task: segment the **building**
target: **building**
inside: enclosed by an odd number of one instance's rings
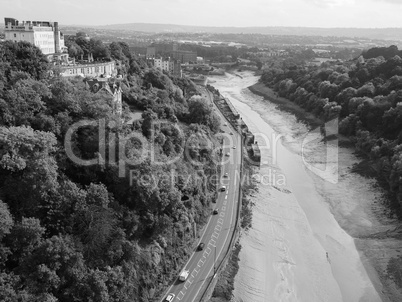
[[[96,77],[108,77],[116,75],[117,71],[116,70],[116,65],[114,60],[109,62],[100,62],[84,64],[72,65],[64,65],[60,66],[62,71],[61,76],[73,76]]]
[[[96,79],[89,79],[85,80],[86,86],[91,92],[95,93],[99,93],[103,91],[112,96],[112,103],[113,113],[120,115],[122,114],[122,92],[121,85],[120,81],[112,80],[104,78],[100,78]]]
[[[161,58],[155,58],[154,57],[153,62],[154,67],[159,69],[162,70],[168,71],[170,74],[175,75],[181,77],[182,75],[181,65],[179,61],[170,59],[170,58],[165,59]]]
[[[147,59],[151,59],[155,58],[156,54],[156,48],[154,47],[147,47],[146,50],[146,57]]]
[[[23,21],[19,22],[18,20],[11,18],[5,18],[5,40],[15,41],[13,42],[25,41],[37,46],[50,61],[59,61],[68,62],[68,53],[67,48],[64,43],[64,35],[59,31],[58,22],[40,21]]]
[[[190,63],[188,62],[196,63],[197,61],[197,53],[195,52],[190,51],[176,50],[177,51],[173,51],[172,55],[173,59],[178,60],[182,63]]]
[[[156,54],[170,54],[173,52],[178,50],[178,44],[176,43],[154,43],[150,46],[152,47],[156,48],[155,49]]]

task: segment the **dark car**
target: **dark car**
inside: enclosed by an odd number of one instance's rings
[[[213,211],[214,216],[216,214],[218,214],[218,208],[215,208]]]
[[[204,243],[200,243],[198,246],[197,250],[201,251],[202,250],[204,249],[205,245]]]

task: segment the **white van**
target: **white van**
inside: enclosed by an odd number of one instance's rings
[[[189,270],[185,270],[183,271],[182,271],[179,277],[180,282],[181,281],[185,281],[187,278],[189,274]]]

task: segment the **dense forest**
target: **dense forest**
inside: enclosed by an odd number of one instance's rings
[[[131,54],[127,45],[121,42],[105,45],[100,41],[90,41],[76,38],[68,42],[76,48],[70,49],[71,55],[78,56],[90,51],[98,58],[111,58],[119,61],[124,112],[122,117],[113,115],[111,96],[105,92],[92,93],[81,78],[64,78],[59,76],[56,68],[48,63],[38,48],[26,42],[0,42],[0,301],[10,302],[23,301],[52,302],[97,301],[150,301],[160,293],[177,272],[180,266],[189,256],[195,233],[210,215],[209,206],[216,193],[215,183],[204,181],[219,170],[213,150],[219,142],[214,135],[219,129],[220,121],[203,98],[196,96],[197,90],[193,83],[185,79],[175,78],[149,67],[145,62]],[[64,147],[66,133],[73,124],[82,120],[105,121],[107,139],[101,140],[99,126],[87,126],[79,128],[72,137],[73,153],[84,159],[98,158],[101,145],[106,149],[106,157],[99,164],[83,166],[71,161]],[[153,156],[138,163],[124,166],[124,177],[120,177],[118,154],[122,152],[128,160],[136,160],[143,150],[136,136],[152,145]],[[127,123],[132,105],[143,111],[142,119]],[[124,142],[126,147],[113,153],[109,147],[113,143],[119,146],[119,138],[134,137]],[[129,179],[130,174],[149,182]]]
[[[283,64],[279,66],[274,66],[264,71],[260,81],[272,88],[281,96],[286,98],[325,121],[340,118],[339,133],[350,137],[355,144],[357,152],[366,159],[370,176],[375,176],[390,194],[390,205],[397,213],[401,214],[402,204],[402,65],[401,53],[395,45],[387,48],[374,48],[367,51],[357,58],[349,61],[332,63],[325,62],[320,66],[310,66],[303,64]]]

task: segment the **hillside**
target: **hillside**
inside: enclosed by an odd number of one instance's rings
[[[100,26],[96,27],[102,29],[125,30],[144,32],[198,32],[221,33],[236,33],[253,34],[280,35],[324,36],[333,36],[354,38],[355,37],[363,37],[372,39],[393,40],[402,40],[402,28],[328,28],[306,27],[219,27],[197,26],[170,24],[159,24],[137,23],[130,23],[126,24],[116,24]]]

